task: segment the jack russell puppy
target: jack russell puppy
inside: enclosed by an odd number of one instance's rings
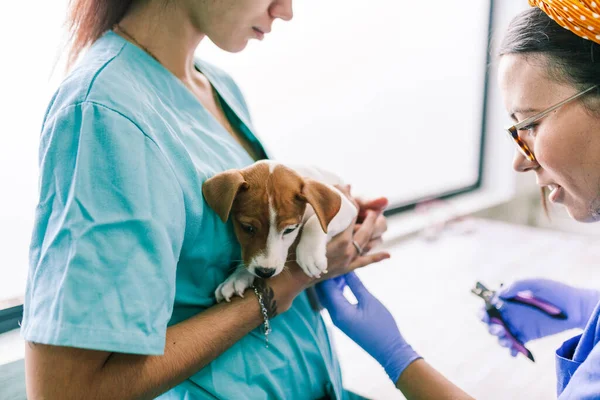
[[[234,294],[241,296],[246,289],[252,286],[255,277],[268,278],[279,274],[284,268],[290,247],[300,236],[296,249],[296,262],[308,276],[317,277],[327,272],[326,246],[332,237],[345,230],[356,218],[358,211],[354,203],[333,185],[343,185],[342,181],[335,175],[313,167],[289,167],[271,160],[261,160],[243,169],[233,169],[222,172],[206,180],[202,187],[202,192],[207,203],[217,214],[224,223],[232,219],[235,234],[241,247],[242,263],[214,292],[218,302],[229,301]]]

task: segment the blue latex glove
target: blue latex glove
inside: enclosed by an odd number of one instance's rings
[[[400,375],[409,364],[420,357],[404,339],[401,334],[393,317],[383,304],[366,289],[356,274],[352,272],[345,275],[322,282],[317,285],[317,292],[321,303],[328,311],[334,324],[382,365],[392,381],[396,383]],[[350,303],[343,295],[343,290],[346,285],[350,288],[357,300],[357,304]]]
[[[517,281],[497,292],[500,299],[507,299],[523,291],[530,291],[533,295],[553,304],[565,312],[569,318],[563,320],[554,319],[534,308],[519,304],[504,302],[500,310],[505,320],[515,335],[522,343],[548,336],[570,329],[577,328],[583,329],[587,323],[600,299],[600,292],[592,289],[576,288],[556,281],[545,279],[529,279]],[[489,323],[489,319],[483,308],[481,315],[482,321],[488,324],[490,333],[498,337],[501,346],[509,348],[513,357],[518,354],[507,338],[504,328],[499,325]]]

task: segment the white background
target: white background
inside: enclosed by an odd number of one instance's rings
[[[37,199],[38,171],[38,145],[42,119],[51,96],[61,78],[62,68],[58,64],[53,75],[53,68],[61,55],[62,25],[65,18],[66,0],[36,0],[25,2],[1,2],[0,7],[0,116],[0,301],[23,295],[27,273],[29,244]]]

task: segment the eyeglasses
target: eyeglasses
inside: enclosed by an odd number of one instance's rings
[[[555,105],[508,128],[507,127],[507,132],[510,137],[516,143],[519,150],[529,161],[535,161],[536,159],[533,153],[528,146],[519,136],[518,131],[537,121],[553,111],[564,105],[597,88],[597,86],[595,85],[568,98]]]

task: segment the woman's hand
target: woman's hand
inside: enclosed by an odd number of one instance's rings
[[[326,307],[334,324],[348,336],[365,350],[383,366],[391,380],[396,383],[400,375],[409,364],[420,357],[404,339],[401,334],[393,317],[384,305],[366,289],[356,274],[352,272],[337,278],[327,280],[317,285],[317,291],[321,304]],[[351,289],[358,301],[356,305],[350,303],[343,295],[343,290],[346,285]]]
[[[373,211],[367,211],[365,219],[357,230],[354,224],[350,225],[345,231],[335,236],[327,245],[328,270],[328,274],[323,276],[324,279],[341,275],[367,265],[381,261],[390,257],[389,253],[385,252],[380,252],[369,254],[364,253],[370,251],[373,245],[380,243],[381,237],[373,239],[372,238],[379,224],[380,215]],[[353,240],[363,251],[360,255],[353,242]]]
[[[600,292],[590,289],[576,288],[556,281],[545,279],[527,279],[515,282],[498,293],[500,299],[505,300],[514,296],[518,293],[526,291],[538,298],[551,303],[567,314],[567,319],[555,319],[530,306],[504,301],[500,310],[506,322],[520,341],[524,343],[574,328],[584,329],[594,309],[600,300]],[[510,347],[512,343],[506,336],[504,328],[496,324],[490,324],[486,313],[482,310],[482,321],[489,325],[489,332],[498,337],[501,346],[510,348],[511,356],[517,356],[517,350]]]
[[[388,203],[387,198],[379,198],[367,201],[351,197],[350,186],[337,186],[347,197],[353,201],[359,210],[357,220],[343,232],[333,237],[327,246],[328,274],[323,276],[321,280],[341,275],[373,263],[379,262],[391,256],[386,252],[368,253],[374,248],[382,244],[382,235],[387,229],[387,222],[383,212]],[[361,248],[361,254],[357,249]]]
[[[387,220],[383,213],[388,204],[388,199],[384,197],[381,197],[369,200],[365,200],[358,198],[353,199],[359,210],[357,221],[354,227],[354,234],[360,228],[366,217],[368,210],[375,211],[378,215],[372,235],[367,245],[363,247],[364,253],[368,253],[370,250],[379,246],[383,243],[382,235],[387,231]]]
[[[270,285],[277,286],[276,292],[281,296],[279,310],[287,310],[296,296],[303,290],[312,286],[317,282],[345,274],[361,267],[384,260],[390,257],[389,253],[383,252],[368,254],[372,249],[382,243],[382,235],[387,229],[387,223],[383,211],[388,203],[387,198],[379,198],[367,201],[352,198],[349,186],[337,186],[341,191],[353,201],[359,210],[358,221],[353,223],[344,231],[332,238],[327,246],[328,272],[317,279],[306,276],[296,262],[295,255],[295,249],[290,248],[290,252],[286,264],[288,273],[279,275],[269,279]],[[353,242],[354,240],[361,249],[361,255]]]
[[[384,368],[389,377],[408,399],[473,399],[469,395],[453,384],[422,359],[403,338],[394,319],[384,305],[365,288],[359,278],[353,272],[343,276],[325,281],[317,285],[317,291],[320,301],[327,309],[335,325],[379,362]],[[351,289],[358,301],[356,305],[349,303],[343,295],[343,290],[346,285]]]

